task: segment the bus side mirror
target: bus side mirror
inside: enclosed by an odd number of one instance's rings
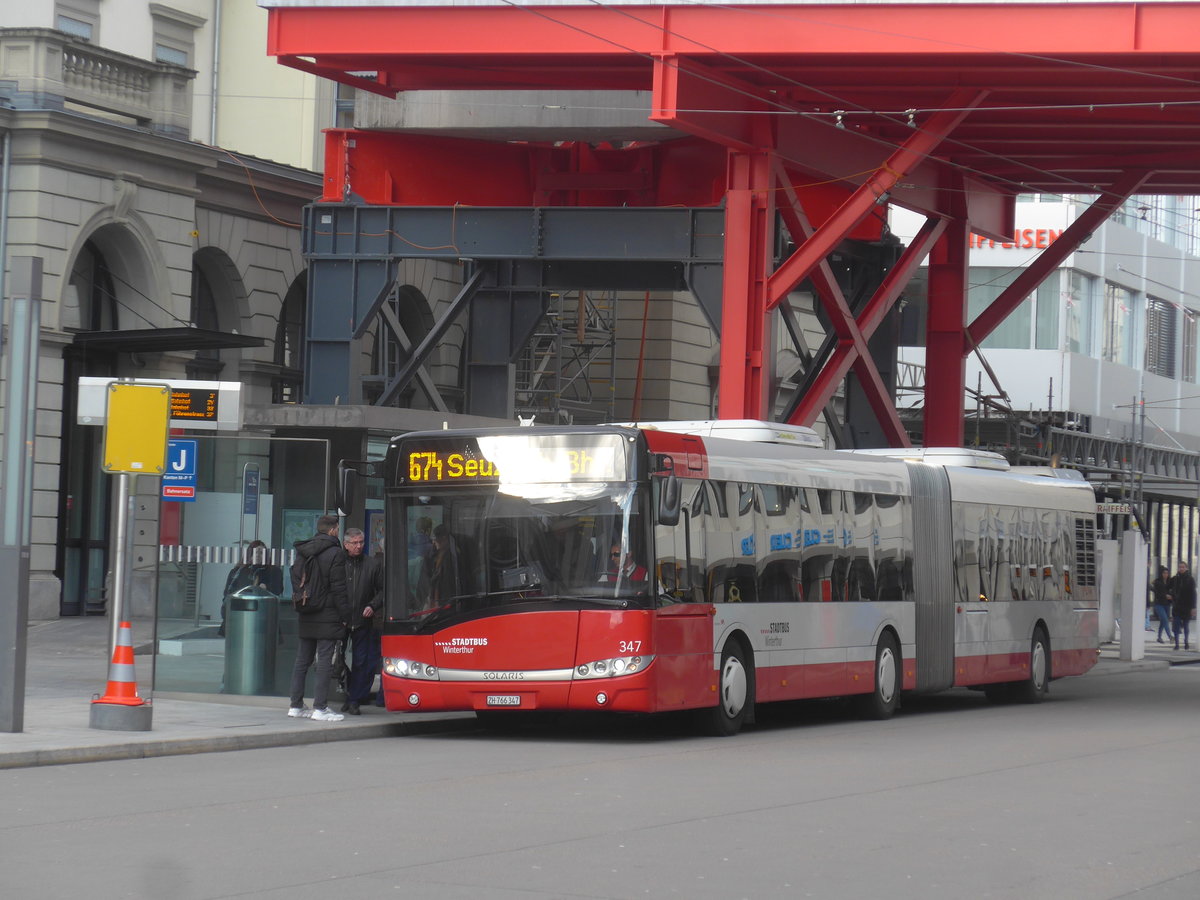
[[[338,462],[337,495],[335,499],[336,507],[340,515],[345,516],[354,508],[358,474],[357,469],[347,465],[347,461],[343,460]]]
[[[335,504],[338,514],[344,517],[351,514],[356,507],[358,485],[360,477],[370,477],[376,474],[376,466],[372,462],[342,459],[337,464],[337,482]]]
[[[675,526],[679,521],[681,506],[681,489],[677,478],[673,473],[668,475],[661,485],[659,495],[658,524],[666,526]]]

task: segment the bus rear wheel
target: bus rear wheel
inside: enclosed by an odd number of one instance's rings
[[[1028,676],[1023,680],[1013,684],[1013,698],[1019,702],[1026,703],[1040,703],[1048,693],[1050,677],[1050,657],[1049,642],[1044,631],[1038,626],[1033,635],[1031,645]]]
[[[753,703],[754,688],[752,671],[748,665],[745,652],[737,640],[729,640],[723,649],[719,673],[718,701],[715,707],[702,711],[705,729],[707,733],[717,736],[731,736],[739,732],[745,721],[748,710]]]
[[[898,707],[901,688],[901,658],[899,648],[895,638],[891,633],[885,633],[880,639],[876,650],[874,670],[874,686],[871,694],[862,696],[861,709],[865,717],[880,720],[890,718]]]

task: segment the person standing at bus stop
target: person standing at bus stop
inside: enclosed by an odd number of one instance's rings
[[[1153,610],[1159,622],[1157,638],[1157,643],[1163,643],[1163,632],[1165,628],[1168,640],[1173,639],[1174,635],[1170,621],[1171,609],[1169,568],[1160,565],[1158,577],[1150,585],[1150,595],[1152,599]]]
[[[346,587],[346,553],[337,537],[338,517],[325,515],[317,519],[317,533],[312,539],[296,542],[297,563],[291,572],[293,592],[299,591],[305,560],[315,559],[317,568],[315,611],[299,613],[297,654],[292,676],[289,716],[327,721],[341,721],[345,716],[329,709],[327,703],[335,643],[344,637],[350,618],[350,609]],[[305,680],[315,658],[317,663],[312,711],[303,705]]]
[[[350,613],[352,663],[348,683],[346,701],[341,710],[352,715],[361,715],[360,706],[367,701],[376,674],[381,664],[381,635],[378,624],[384,596],[384,583],[382,559],[364,554],[366,537],[362,530],[353,527],[345,532],[344,545],[347,556],[346,565],[346,579]]]
[[[1181,561],[1178,565],[1177,573],[1170,581],[1170,594],[1172,598],[1172,605],[1174,640],[1174,648],[1179,650],[1179,637],[1182,629],[1184,641],[1184,649],[1188,649],[1190,619],[1196,607],[1196,584],[1187,564]]]

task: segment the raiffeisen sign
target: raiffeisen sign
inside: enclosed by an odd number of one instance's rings
[[[1027,265],[1058,240],[1079,211],[1066,201],[1058,200],[1047,202],[1041,197],[1036,201],[1021,201],[1016,203],[1014,227],[1010,233],[993,237],[971,233],[969,240],[970,265],[1012,268]]]
[[[1014,230],[1012,241],[1002,242],[994,240],[972,233],[969,239],[969,247],[974,248],[1027,249],[1044,249],[1056,240],[1062,233],[1063,229],[1039,228],[1025,228]]]

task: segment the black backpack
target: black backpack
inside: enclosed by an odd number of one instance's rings
[[[311,614],[321,611],[325,605],[327,592],[322,589],[318,559],[320,554],[308,557],[298,554],[291,568],[292,581],[295,586],[293,593],[293,606],[299,614]]]

